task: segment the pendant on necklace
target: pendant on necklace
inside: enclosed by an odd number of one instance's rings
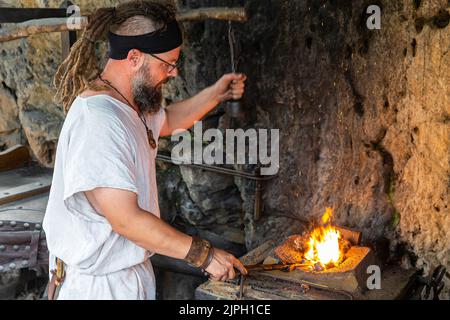
[[[150,146],[154,149],[156,149],[157,146],[156,143],[155,139],[154,139],[152,131],[149,129],[147,129],[147,135]]]

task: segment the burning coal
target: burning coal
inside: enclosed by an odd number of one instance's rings
[[[288,238],[286,242],[275,250],[276,255],[280,258],[283,263],[297,263],[312,271],[321,271],[332,268],[337,266],[345,260],[345,254],[351,246],[349,242],[342,237],[341,233],[331,222],[332,212],[331,208],[327,208],[321,220],[321,225],[315,228],[309,233],[301,235],[295,235]]]

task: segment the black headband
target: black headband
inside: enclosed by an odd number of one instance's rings
[[[115,34],[111,32],[108,33],[108,37],[110,48],[109,55],[111,59],[120,60],[126,59],[129,51],[133,49],[137,49],[145,53],[157,54],[167,52],[176,48],[182,44],[182,36],[181,31],[176,20],[173,20],[167,24],[166,28],[142,35],[132,36],[124,36]]]

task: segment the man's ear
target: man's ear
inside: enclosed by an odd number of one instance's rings
[[[144,54],[138,50],[137,49],[133,49],[129,51],[127,56],[127,60],[132,68],[133,69],[137,70],[143,65],[145,58]]]

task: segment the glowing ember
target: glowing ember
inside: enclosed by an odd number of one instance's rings
[[[304,256],[307,261],[313,264],[319,263],[323,266],[329,267],[338,265],[343,256],[343,252],[340,246],[341,233],[336,228],[329,224],[332,213],[331,208],[327,208],[322,218],[322,222],[325,226],[318,227],[313,230],[307,243],[308,248],[305,253]]]

